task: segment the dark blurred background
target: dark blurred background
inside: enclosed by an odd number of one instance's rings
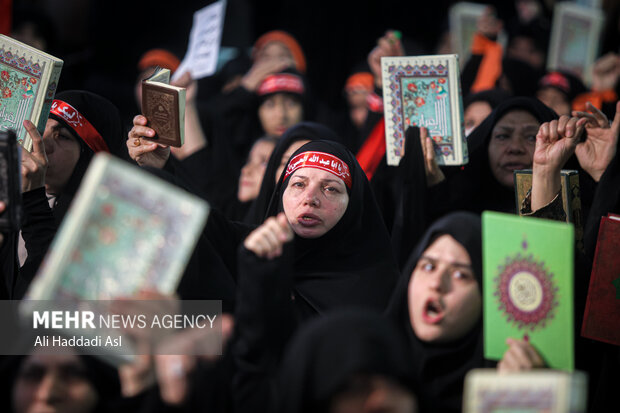
[[[256,38],[267,31],[277,29],[285,30],[297,38],[305,52],[308,64],[307,76],[314,95],[322,101],[334,106],[344,105],[342,90],[347,76],[356,65],[363,63],[379,37],[388,29],[397,29],[403,33],[407,54],[433,54],[448,27],[447,14],[452,0],[411,1],[383,0],[362,1],[244,0],[228,0],[221,46],[229,52],[235,48],[247,53]],[[136,64],[144,51],[157,47],[167,48],[182,59],[186,50],[194,12],[213,1],[182,0],[178,1],[80,0],[0,0],[0,4],[12,3],[13,28],[33,20],[46,40],[45,50],[65,60],[59,89],[64,90],[77,88],[90,90],[109,98],[124,112],[132,110],[133,87],[137,74]],[[495,5],[499,17],[508,20],[516,15],[516,5],[519,1],[496,0],[478,2]],[[552,10],[554,0],[538,0],[547,14]],[[201,93],[209,93],[209,78],[200,82]],[[604,4],[611,9],[618,9],[612,4],[617,0],[605,0]],[[602,52],[607,48],[618,47],[614,44],[604,46]]]

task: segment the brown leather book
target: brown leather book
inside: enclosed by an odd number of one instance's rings
[[[149,139],[160,144],[178,147],[182,146],[184,142],[185,102],[185,88],[169,85],[170,71],[167,69],[158,69],[152,76],[142,81],[142,107],[143,115],[147,118],[149,127],[155,130],[156,136]]]

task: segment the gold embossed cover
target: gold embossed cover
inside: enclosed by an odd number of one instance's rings
[[[162,81],[158,81],[153,78],[161,79],[161,72],[168,70],[166,69],[161,69],[150,78],[142,82],[142,107],[143,115],[147,118],[149,127],[155,130],[156,135],[152,140],[163,145],[178,147],[182,146],[184,142],[185,94],[185,89],[176,87],[168,84],[166,77]]]

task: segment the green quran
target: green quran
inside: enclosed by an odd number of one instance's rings
[[[527,339],[534,346],[549,367],[569,371],[574,371],[574,324],[573,315],[574,287],[573,277],[574,231],[573,224],[486,211],[482,215],[483,232],[483,309],[484,347],[485,359],[500,360],[508,348],[506,338]]]

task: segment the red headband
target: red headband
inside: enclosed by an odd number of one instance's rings
[[[300,95],[304,93],[304,86],[302,80],[298,76],[291,74],[281,73],[268,76],[261,84],[257,92],[259,96],[265,95],[273,93],[284,92],[295,93]]]
[[[307,167],[319,169],[329,172],[342,179],[348,188],[351,189],[352,183],[352,179],[348,165],[337,157],[328,153],[310,151],[298,154],[289,161],[286,171],[284,179],[286,179],[298,169]]]
[[[73,107],[69,104],[61,100],[55,99],[51,107],[50,113],[62,118],[73,130],[95,153],[100,152],[110,152],[106,143],[102,137],[92,124]]]
[[[179,67],[180,61],[175,55],[168,51],[163,49],[152,49],[145,53],[140,59],[138,63],[138,69],[142,71],[150,67],[158,66],[169,69],[173,72]]]
[[[560,89],[566,93],[569,93],[570,87],[568,79],[560,73],[556,72],[552,72],[543,77],[540,82],[540,87],[555,87]]]

